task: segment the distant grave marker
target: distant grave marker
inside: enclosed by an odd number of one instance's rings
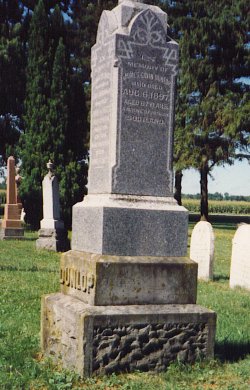
[[[7,165],[7,181],[6,198],[6,202],[4,210],[4,219],[3,217],[0,233],[0,239],[22,239],[24,235],[24,230],[21,225],[19,205],[17,203],[17,192],[15,178],[16,175],[15,160],[13,156],[8,158]]]
[[[242,224],[237,230],[234,236],[232,243],[233,243],[232,248],[232,254],[230,274],[230,288],[238,287],[242,287],[250,290],[250,224]]]
[[[42,185],[43,189],[43,218],[40,223],[39,237],[36,243],[37,249],[45,249],[55,251],[65,251],[69,249],[69,242],[66,229],[64,227],[64,222],[60,218],[59,186],[58,180],[53,171],[53,165],[50,160],[47,166],[49,172],[44,178]]]
[[[198,263],[198,278],[200,279],[209,280],[213,279],[213,274],[214,252],[214,234],[212,226],[209,222],[203,221],[199,221],[195,226],[192,232],[190,248],[190,258]]]

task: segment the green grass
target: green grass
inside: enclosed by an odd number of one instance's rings
[[[198,283],[198,303],[212,309],[217,312],[217,326],[215,356],[215,360],[198,362],[194,365],[188,365],[172,364],[164,374],[134,373],[82,380],[75,374],[54,366],[50,361],[43,358],[39,348],[40,314],[40,299],[42,294],[54,292],[59,290],[59,254],[35,250],[36,233],[26,233],[26,241],[0,241],[0,389],[75,389],[112,390],[116,389],[127,390],[146,390],[217,389],[234,390],[250,388],[250,292],[242,289],[230,290],[228,286],[231,250],[231,242],[236,226],[214,224],[216,238],[215,275],[214,281]]]

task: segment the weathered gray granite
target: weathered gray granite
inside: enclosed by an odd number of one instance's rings
[[[102,255],[72,251],[70,251],[61,256],[60,271],[61,292],[79,299],[86,303],[93,305],[105,305],[164,304],[192,304],[196,303],[197,282],[197,264],[188,258],[182,257],[178,258],[174,257],[128,257]]]
[[[178,206],[175,200],[171,198],[139,197],[133,196],[122,196],[114,195],[110,196],[102,195],[87,195],[84,200],[73,207],[73,216],[72,237],[71,246],[73,250],[105,254],[127,256],[185,256],[187,249],[187,241],[188,213],[184,207]]]
[[[188,212],[184,207],[178,206],[173,197],[173,177],[172,162],[174,101],[178,56],[178,45],[167,36],[167,15],[157,7],[129,0],[122,0],[113,11],[104,11],[99,24],[96,44],[92,50],[92,84],[90,158],[88,193],[84,200],[73,207],[72,250],[62,256],[60,273],[61,293],[44,297],[42,305],[42,347],[45,353],[67,369],[73,369],[81,375],[104,374],[123,371],[162,371],[173,361],[192,362],[197,359],[213,357],[216,314],[211,311],[196,305],[197,273],[197,264],[186,258],[188,225]]]
[[[171,362],[176,360],[192,363],[197,359],[206,358],[213,358],[216,320],[216,314],[212,311],[197,305],[140,305],[118,306],[92,306],[84,303],[78,299],[58,293],[42,297],[41,345],[45,354],[67,369],[73,369],[81,375],[88,376],[95,374],[108,374],[121,371],[128,372],[137,370],[146,371],[164,371]]]
[[[88,193],[105,193],[128,194],[165,197],[173,195],[172,151],[173,147],[173,126],[175,87],[178,58],[178,44],[167,37],[167,15],[157,7],[126,1],[113,10],[103,12],[99,24],[96,43],[92,49],[92,88],[91,121],[90,159]]]

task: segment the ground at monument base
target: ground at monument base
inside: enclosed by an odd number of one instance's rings
[[[64,252],[70,249],[70,245],[68,237],[68,234],[66,229],[62,228],[63,229],[40,229],[38,233],[39,237],[36,241],[36,248],[39,249],[44,249],[53,251]]]
[[[0,227],[0,240],[6,240],[19,239],[23,239],[24,237],[24,229],[22,228],[8,228]]]
[[[216,313],[197,305],[141,305],[119,306],[90,306],[75,298],[59,293],[43,296],[42,301],[41,324],[41,342],[44,353],[65,368],[72,369],[82,376],[109,374],[115,372],[150,371],[159,372],[165,370],[172,361],[178,361],[191,363],[198,359],[205,358],[213,358],[216,318]]]

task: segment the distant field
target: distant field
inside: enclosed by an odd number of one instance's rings
[[[250,214],[250,202],[244,201],[231,201],[221,200],[223,201],[215,200],[209,200],[209,213],[214,214],[226,214],[243,215]],[[198,199],[188,199],[184,198],[182,201],[183,206],[187,208],[191,213],[199,213],[200,211],[200,200]]]

